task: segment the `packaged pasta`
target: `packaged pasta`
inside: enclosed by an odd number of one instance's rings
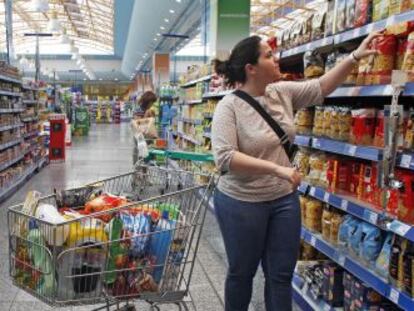
[[[305,135],[311,135],[312,131],[314,115],[314,113],[313,109],[309,108],[304,108],[299,110],[298,110],[295,116],[295,123],[296,131],[298,134]]]
[[[309,160],[309,174],[304,178],[310,183],[316,185],[318,185],[321,178],[322,173],[324,169],[326,158],[325,154],[322,152],[316,152],[312,154],[311,153]]]
[[[373,76],[373,84],[389,84],[391,81],[391,76],[394,65],[395,57],[397,49],[397,38],[393,35],[385,35],[374,39],[372,48],[378,52],[374,59]]]
[[[335,17],[335,0],[328,0],[328,5],[325,22],[325,36],[329,36],[335,33],[335,25],[334,21]]]
[[[414,148],[414,108],[410,108],[407,125],[405,133],[404,142],[404,149],[411,150],[413,150]]]
[[[351,109],[348,107],[341,107],[339,108],[338,109],[339,125],[339,130],[338,135],[336,139],[340,140],[341,141],[348,141],[349,139],[351,126],[352,124],[352,120]]]
[[[333,213],[332,217],[331,218],[331,223],[329,240],[332,244],[337,245],[338,243],[339,230],[340,226],[342,223],[343,219],[343,215],[337,211],[338,212]]]
[[[325,107],[323,114],[323,135],[328,136],[329,138],[330,128],[331,128],[332,116],[335,109],[333,107],[327,106],[329,107]]]
[[[414,81],[414,32],[411,32],[408,37],[404,56],[402,66],[402,70],[407,71],[408,75],[410,81]]]
[[[375,127],[376,109],[357,109],[351,111],[352,117],[352,125],[350,133],[350,142],[354,144],[365,145],[372,145],[374,134]]]
[[[331,232],[331,220],[333,215],[332,208],[328,205],[326,205],[323,210],[322,215],[322,227],[321,225],[322,231],[322,235],[325,240],[329,241]]]
[[[331,107],[330,120],[329,128],[327,132],[325,133],[326,135],[327,136],[333,139],[338,139],[339,134],[339,130],[341,126],[339,118],[339,108],[337,107]]]
[[[382,110],[377,112],[376,122],[374,138],[373,145],[377,147],[382,148],[384,147],[384,111]]]
[[[309,153],[306,149],[302,148],[300,148],[298,152],[296,154],[294,159],[293,164],[301,175],[303,176],[307,176],[308,175],[310,166],[309,162],[310,158]]]
[[[323,134],[323,123],[324,111],[324,107],[320,106],[316,106],[315,109],[314,117],[313,134],[316,136],[322,136]]]
[[[348,0],[346,3],[346,15],[345,28],[347,29],[351,29],[354,27],[355,17],[355,10],[356,0]]]
[[[322,57],[318,51],[316,50],[312,50],[314,51],[307,51],[304,55],[303,57],[304,61],[304,74],[305,78],[309,78],[307,79],[318,77],[324,74],[324,61]]]
[[[338,0],[337,3],[337,7],[336,26],[336,30],[339,34],[339,32],[343,32],[346,28],[346,2],[348,1],[344,0]]]
[[[310,230],[316,232],[321,232],[322,228],[322,223],[321,219],[322,215],[323,205],[322,201],[311,199],[306,203],[306,211],[305,226]]]
[[[328,7],[327,3],[322,3],[318,9],[314,14],[312,18],[312,40],[315,40],[323,38],[324,34],[325,24],[324,26],[327,11]]]
[[[372,18],[373,22],[374,22],[385,19],[388,17],[389,11],[389,0],[373,0],[373,10]]]
[[[355,6],[355,10],[354,27],[361,27],[371,22],[371,12],[372,8],[371,1],[369,0],[356,0]]]
[[[309,198],[302,195],[300,195],[299,198],[300,202],[301,214],[301,220],[302,224],[305,224],[306,214],[306,204],[309,200]]]

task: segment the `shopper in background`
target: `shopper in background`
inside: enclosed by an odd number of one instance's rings
[[[157,101],[157,97],[155,93],[151,91],[145,91],[141,97],[138,102],[139,106],[139,111],[134,113],[134,118],[131,122],[133,132],[134,130],[133,141],[134,145],[133,154],[133,165],[135,165],[140,157],[139,152],[137,136],[137,132],[143,132],[142,127],[147,125],[151,127],[150,129],[146,129],[144,134],[145,138],[149,138],[151,139],[156,138],[155,122],[154,117],[155,119],[156,114],[153,108],[154,103]]]
[[[155,117],[155,113],[153,109],[153,104],[157,101],[157,97],[155,93],[151,91],[147,91],[143,93],[138,102],[139,106],[139,112],[135,114],[137,117],[146,118],[151,117]]]
[[[241,311],[248,310],[252,292],[252,282],[261,261],[265,277],[265,303],[267,311],[292,310],[291,281],[299,250],[301,223],[299,202],[296,190],[301,181],[301,176],[291,164],[278,136],[255,109],[242,99],[233,94],[224,97],[219,103],[215,111],[212,127],[212,145],[216,164],[223,173],[219,180],[214,198],[215,211],[223,237],[229,264],[225,287],[225,311]],[[294,121],[294,110],[313,105],[322,104],[324,97],[334,91],[345,79],[360,58],[377,53],[368,48],[369,43],[381,33],[373,33],[367,37],[349,57],[318,79],[302,82],[274,82],[280,79],[279,63],[268,44],[256,35],[245,39],[235,46],[228,60],[224,61],[215,60],[215,69],[217,73],[223,75],[230,86],[240,85],[239,89],[253,97],[282,128],[288,136],[290,143],[294,141],[295,132]]]

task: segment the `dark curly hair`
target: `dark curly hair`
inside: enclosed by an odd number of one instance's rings
[[[257,36],[251,36],[240,41],[233,49],[228,60],[222,61],[218,59],[214,59],[213,63],[216,73],[225,77],[226,82],[229,86],[233,86],[237,83],[245,83],[247,78],[245,71],[245,67],[248,63],[253,65],[257,64],[260,54],[260,42],[262,41],[261,37]]]
[[[141,108],[145,113],[150,107],[151,109],[152,104],[157,101],[157,97],[155,93],[151,91],[145,91],[141,97],[138,102],[141,107]]]

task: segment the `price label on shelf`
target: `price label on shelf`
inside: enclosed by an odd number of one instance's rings
[[[342,199],[341,204],[341,209],[345,211],[347,211],[349,202],[346,200]]]
[[[317,190],[313,187],[311,187],[310,190],[309,194],[312,196],[315,196],[315,191]]]
[[[401,157],[400,166],[404,168],[410,168],[411,163],[412,159],[412,155],[404,154]]]
[[[353,145],[346,145],[346,153],[351,156],[355,156],[357,150],[357,146]]]
[[[411,229],[411,226],[408,225],[397,220],[395,220],[391,223],[390,228],[391,230],[397,234],[401,236],[405,236],[407,232]]]
[[[396,304],[398,304],[399,300],[400,293],[395,289],[393,288],[391,288],[389,296],[389,299]]]
[[[373,212],[369,210],[365,210],[364,213],[364,219],[372,224],[376,225],[378,220],[378,214]]]
[[[330,195],[328,192],[325,192],[324,197],[324,202],[329,203]]]
[[[320,141],[316,138],[315,137],[312,141],[312,146],[315,148],[320,148]]]
[[[372,23],[366,26],[368,27],[366,28],[367,32],[368,33],[372,32],[374,29],[374,24]]]
[[[314,248],[316,244],[316,239],[313,235],[310,240],[310,246],[311,244]]]

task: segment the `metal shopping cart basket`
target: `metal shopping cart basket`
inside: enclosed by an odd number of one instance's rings
[[[107,310],[121,301],[128,301],[139,299],[147,301],[150,305],[151,310],[158,310],[158,304],[175,303],[180,309],[189,310],[184,300],[188,293],[208,200],[213,189],[213,179],[195,173],[156,167],[140,166],[133,172],[106,179],[80,188],[65,190],[63,200],[75,201],[99,189],[100,193],[109,193],[126,197],[131,200],[119,207],[98,211],[85,215],[71,216],[72,210],[66,211],[67,220],[57,224],[46,220],[40,216],[27,215],[22,204],[10,207],[8,213],[10,276],[16,285],[50,305],[55,306],[67,306],[104,303]],[[37,209],[47,209],[47,204],[55,206],[61,204],[62,197],[55,194],[39,199]],[[130,304],[125,310],[133,309]]]

